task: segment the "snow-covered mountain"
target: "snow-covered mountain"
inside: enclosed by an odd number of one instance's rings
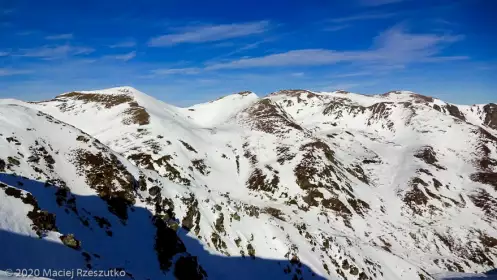
[[[440,100],[406,91],[395,91],[380,95],[362,95],[341,91],[320,93],[303,90],[283,90],[261,98],[250,92],[241,92],[187,108],[173,107],[128,86],[106,90],[70,92],[42,102],[0,100],[0,233],[0,270],[20,268],[70,268],[119,269],[131,279],[233,279],[429,279],[447,272],[482,273],[497,266],[497,104],[465,106],[447,103]]]

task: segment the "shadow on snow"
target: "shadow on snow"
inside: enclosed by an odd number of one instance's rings
[[[129,207],[128,219],[124,222],[109,212],[107,203],[95,195],[79,195],[68,193],[74,200],[75,207],[70,209],[64,205],[59,205],[56,200],[58,187],[14,175],[0,173],[0,182],[32,194],[36,199],[40,208],[56,215],[56,225],[60,234],[74,234],[75,238],[81,242],[81,250],[76,250],[62,245],[56,234],[49,232],[41,239],[19,219],[19,224],[15,221],[5,228],[1,227],[5,222],[0,224],[0,270],[15,269],[89,269],[124,269],[134,279],[157,279],[172,278],[174,266],[171,266],[171,273],[165,273],[161,271],[155,248],[156,229],[153,223],[153,214],[147,209],[140,207]],[[188,236],[186,230],[178,229],[177,234],[190,254],[197,257],[199,263],[206,272],[209,279],[272,279],[304,279],[326,279],[314,273],[306,264],[293,264],[287,259],[278,260],[244,257],[229,257],[211,254],[198,240]],[[5,215],[20,215],[31,223],[25,214],[34,207],[25,204],[19,199],[4,201],[0,201],[0,219],[10,221],[18,218],[6,219],[1,217]],[[6,202],[16,209],[13,213],[6,213]],[[12,226],[26,235],[10,232]],[[291,273],[285,273],[284,268],[290,268]],[[102,227],[101,218],[107,221]],[[4,190],[0,189],[0,194],[5,195]]]

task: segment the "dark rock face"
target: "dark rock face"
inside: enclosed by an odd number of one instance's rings
[[[251,174],[247,182],[247,185],[248,189],[258,191],[264,191],[273,193],[278,189],[279,179],[279,178],[275,173],[270,181],[267,179],[267,175],[263,174],[262,170],[257,168],[251,173]]]
[[[197,236],[200,232],[200,223],[201,215],[198,206],[199,204],[197,199],[192,195],[191,197],[183,198],[183,202],[188,206],[188,209],[186,215],[182,220],[182,228],[188,231],[192,230],[192,228]]]
[[[478,172],[480,173],[475,173],[470,176],[470,178],[474,181],[489,185],[493,186],[497,191],[497,173],[493,172]]]
[[[154,246],[159,262],[161,270],[169,270],[172,264],[172,258],[177,254],[186,252],[185,246],[177,235],[175,231],[168,226],[167,221],[164,221],[160,216],[156,216],[152,219],[156,228],[155,246]]]
[[[424,193],[418,186],[414,186],[410,191],[405,194],[403,201],[417,214],[421,214],[422,212],[421,207],[419,206],[423,206],[426,205],[429,199]]]
[[[450,104],[444,106],[445,108],[451,116],[453,116],[461,120],[465,121],[466,119],[464,115],[459,111],[458,107]]]
[[[483,109],[485,113],[485,115],[484,124],[494,129],[497,129],[497,104],[491,103],[484,106]]]
[[[446,168],[438,164],[438,162],[437,155],[433,148],[429,146],[425,146],[416,152],[415,157],[420,159],[424,161],[426,163],[430,165],[434,166],[438,169],[440,169],[445,170]]]
[[[84,150],[80,149],[75,151],[75,163],[79,171],[86,179],[88,185],[95,189],[100,197],[107,202],[110,211],[120,218],[124,223],[128,218],[127,208],[135,203],[134,189],[136,184],[134,177],[130,174],[117,157],[112,154],[108,157],[102,153],[93,154]]]
[[[177,261],[175,265],[174,276],[179,280],[199,280],[206,279],[207,274],[203,268],[198,264],[197,257],[190,256],[186,257],[181,256]]]
[[[303,131],[302,127],[294,122],[291,117],[287,114],[285,112],[280,106],[269,99],[261,99],[253,105],[244,111],[249,114],[253,128],[257,130],[272,134],[281,133],[285,133],[292,129]]]
[[[479,207],[486,215],[488,217],[493,219],[497,218],[497,199],[495,198],[489,193],[484,189],[478,189],[476,192],[469,196],[469,197],[475,206]]]

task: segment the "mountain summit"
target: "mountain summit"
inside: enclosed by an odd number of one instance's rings
[[[105,270],[118,269],[129,279],[389,279],[425,280],[449,272],[486,272],[497,265],[497,104],[458,105],[407,91],[394,91],[379,95],[363,95],[343,91],[319,92],[304,90],[281,90],[264,97],[245,91],[186,108],[169,105],[130,87],[120,87],[105,90],[68,92],[41,102],[0,100],[0,242],[4,252],[0,258],[0,270],[23,268],[79,268]]]

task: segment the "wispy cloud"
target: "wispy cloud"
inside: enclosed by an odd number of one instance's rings
[[[68,45],[62,45],[53,47],[49,46],[44,46],[39,48],[25,49],[20,52],[19,56],[27,57],[40,58],[48,60],[62,58],[70,56],[89,54],[95,50],[93,48],[85,47],[79,47]]]
[[[185,43],[193,43],[212,42],[248,36],[249,35],[259,34],[265,32],[269,26],[269,21],[259,21],[257,22],[253,22],[232,24],[210,25],[206,25],[181,29],[180,32],[159,36],[151,39],[148,43],[149,46],[156,47],[165,47]]]
[[[347,78],[352,77],[365,76],[373,74],[371,73],[373,72],[365,71],[360,71],[356,72],[346,73],[333,75],[332,77],[337,78]]]
[[[365,6],[379,6],[389,4],[397,3],[402,2],[407,0],[359,0],[359,4]]]
[[[0,11],[0,14],[7,15],[12,13],[16,10],[14,9],[4,9]]]
[[[306,74],[302,72],[294,72],[296,73],[291,73],[291,76],[296,77],[302,77]]]
[[[11,55],[9,54],[11,53],[7,52],[0,51],[0,57],[5,56]]]
[[[352,26],[348,24],[344,24],[342,25],[337,25],[326,27],[322,30],[324,31],[328,31],[333,32],[345,29],[350,27]]]
[[[445,46],[463,39],[463,36],[457,36],[430,34],[417,34],[407,33],[402,26],[395,26],[380,34],[373,40],[373,44],[370,49],[361,51],[338,51],[323,49],[311,49],[293,50],[282,53],[273,54],[259,57],[248,58],[244,58],[227,62],[211,64],[206,67],[207,70],[229,69],[263,67],[296,66],[309,66],[326,65],[344,62],[358,62],[373,63],[389,65],[400,65],[412,63],[427,62],[438,62],[452,60],[468,59],[466,56],[437,56]]]
[[[108,46],[111,48],[129,48],[137,46],[135,41],[124,41],[116,44],[110,45]]]
[[[224,41],[224,42],[217,43],[213,46],[221,48],[230,47],[234,47],[236,43],[228,41]]]
[[[342,83],[338,84],[333,84],[328,86],[320,87],[317,89],[320,91],[329,91],[342,90],[346,90],[360,86],[362,84],[354,83]]]
[[[111,55],[104,56],[104,58],[108,58],[113,59],[124,61],[128,61],[136,57],[136,51],[133,51],[125,54]]]
[[[16,69],[4,68],[0,68],[0,76],[10,76],[17,75],[28,74],[32,72],[31,70]]]
[[[65,34],[61,34],[46,36],[45,39],[50,40],[66,40],[71,39],[73,38],[73,34],[69,33]]]
[[[22,36],[27,36],[32,34],[36,32],[29,30],[27,31],[23,31],[16,33],[17,35]]]
[[[161,76],[170,75],[180,74],[191,75],[198,74],[203,69],[199,68],[192,67],[188,67],[186,68],[175,68],[157,69],[153,70],[150,72],[154,75],[163,75]]]
[[[330,19],[329,21],[335,23],[343,23],[350,22],[367,20],[380,19],[390,18],[395,16],[398,14],[394,13],[369,13],[365,14],[361,14],[344,17]]]

